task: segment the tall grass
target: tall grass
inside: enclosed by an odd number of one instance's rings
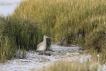
[[[10,59],[15,57],[16,51],[18,49],[23,49],[21,50],[25,49],[27,50],[32,49],[36,50],[36,47],[39,41],[40,42],[42,39],[42,31],[40,31],[39,27],[35,26],[37,25],[35,21],[27,19],[25,20],[24,18],[24,20],[17,18],[12,18],[8,17],[4,18],[5,17],[0,17],[0,62],[5,62],[5,60]]]
[[[32,49],[36,49],[36,44],[37,46],[38,42],[40,42],[42,38],[42,31],[38,28],[40,27],[37,27],[36,21],[32,20],[33,19],[29,20],[31,19],[26,19],[12,18],[7,18],[7,24],[6,22],[5,26],[6,24],[5,29],[4,31],[7,33],[3,33],[10,38],[13,38],[13,40],[18,48],[25,48],[27,50]]]
[[[8,37],[0,36],[0,62],[5,62],[5,60],[9,59],[14,58],[14,55],[16,50],[15,46],[11,45],[13,44],[12,40],[10,43],[10,39]],[[12,42],[12,43],[11,44],[11,42]]]
[[[84,42],[87,40],[83,39],[90,34],[89,33],[93,31],[96,28],[98,28],[97,25],[102,24],[103,20],[100,24],[100,20],[98,20],[103,18],[101,17],[105,17],[106,11],[105,6],[106,8],[105,0],[100,0],[102,1],[96,0],[64,0],[33,0],[29,0],[22,2],[19,7],[15,10],[15,13],[11,16],[14,17],[18,17],[24,19],[28,18],[33,19],[38,23],[44,34],[47,34],[53,37],[52,41],[57,42],[63,38],[64,36],[65,38],[66,43],[77,44],[85,45],[84,44]],[[105,19],[104,22],[106,21]],[[99,19],[96,19],[97,18]]]
[[[86,49],[94,48],[95,49],[99,52],[101,52],[106,46],[105,47],[106,43],[106,23],[105,25],[106,19],[106,0],[25,0],[27,1],[23,1],[11,16],[4,18],[0,17],[0,36],[2,36],[5,40],[5,42],[6,44],[8,40],[8,46],[10,46],[11,44],[12,48],[15,44],[16,48],[24,48],[28,50],[29,49],[36,49],[37,44],[41,41],[44,34],[48,35],[52,37],[52,42],[58,43],[57,42],[64,38],[64,41],[62,42],[67,42],[64,44],[70,44],[68,45],[77,44],[80,46],[80,45]],[[0,41],[1,43],[2,41],[2,40]],[[4,42],[3,45],[5,45]]]
[[[86,44],[85,45],[87,49],[94,48],[96,50],[98,51],[96,52],[101,52],[105,50],[106,46],[106,25],[105,24],[103,25],[99,25],[98,28],[97,28],[90,33],[89,34],[86,38]]]
[[[65,61],[59,61],[61,62],[56,62],[51,65],[50,67],[41,69],[37,71],[97,71],[98,69],[98,64],[93,65],[92,63],[88,62],[80,63],[77,61],[71,61],[73,62]]]
[[[16,18],[9,17],[3,18],[5,17],[0,17],[0,60],[1,62],[5,62],[5,60],[9,59],[14,58],[17,51],[17,50],[21,49],[24,50],[22,49],[29,50],[36,50],[37,44],[42,41],[43,37],[44,34],[42,32],[40,28],[41,27],[36,26],[38,25],[36,21],[32,19],[26,18],[28,19],[24,19]],[[48,40],[49,42],[47,43],[49,46],[50,41],[51,40]]]
[[[0,17],[0,62],[5,62],[5,60],[13,58],[16,50],[13,40],[12,42],[11,39],[4,35],[4,29],[5,25],[6,21],[5,23],[6,19],[2,17]]]

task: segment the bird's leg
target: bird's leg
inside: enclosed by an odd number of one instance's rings
[[[43,52],[41,51],[39,51],[38,55],[43,55]]]
[[[46,51],[43,51],[43,56],[45,52]]]
[[[43,50],[43,54],[44,56],[44,52]]]

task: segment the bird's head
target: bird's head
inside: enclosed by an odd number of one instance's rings
[[[51,38],[49,37],[46,35],[45,34],[43,38]]]

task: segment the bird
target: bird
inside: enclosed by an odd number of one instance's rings
[[[43,41],[38,44],[37,47],[37,51],[43,52],[42,51],[44,52],[46,49],[46,45],[47,47],[46,42],[46,38],[51,38],[46,35],[43,36]]]

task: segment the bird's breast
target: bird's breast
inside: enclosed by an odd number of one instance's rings
[[[45,51],[46,49],[46,45],[43,45],[41,46],[36,50],[41,51]]]

